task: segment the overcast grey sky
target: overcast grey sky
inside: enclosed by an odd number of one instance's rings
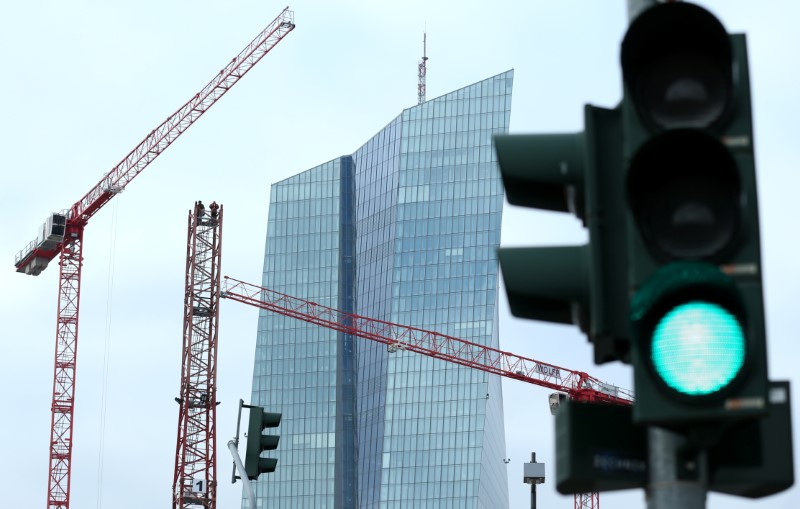
[[[625,0],[372,1],[294,2],[297,27],[240,83],[118,197],[92,219],[85,236],[72,484],[72,507],[165,508],[170,502],[176,431],[182,321],[186,215],[195,200],[218,201],[226,206],[222,273],[253,282],[260,281],[270,184],[356,149],[404,109],[416,103],[417,65],[425,26],[428,32],[428,95],[429,99],[514,67],[515,71],[511,132],[581,131],[583,103],[614,107],[621,95],[618,52],[627,22]],[[0,505],[13,509],[45,506],[58,271],[54,264],[36,279],[13,272],[13,255],[30,241],[47,215],[74,203],[161,121],[196,92],[278,14],[285,4],[260,1],[45,1],[8,3],[0,20],[0,119],[0,201],[7,219],[0,251],[0,312],[4,331],[0,361],[0,389],[4,410],[0,425]],[[721,18],[730,32],[747,32],[751,65],[771,378],[793,380],[795,417],[800,406],[797,331],[800,273],[794,250],[800,200],[790,194],[800,187],[797,50],[800,46],[800,6],[792,1],[713,0],[700,2]],[[241,485],[229,484],[230,464],[225,444],[234,434],[238,398],[249,399],[257,310],[224,301],[220,322],[218,438],[219,508],[239,507]],[[534,450],[547,465],[550,480],[538,490],[540,507],[567,509],[572,501],[555,493],[553,431],[544,388],[504,381],[508,470],[512,509],[528,508],[529,487],[521,483],[522,465]],[[590,347],[574,328],[517,320],[508,315],[503,294],[500,331],[503,350],[589,373],[625,387],[633,386],[628,368],[617,365],[593,366]],[[573,217],[506,207],[503,230],[504,245],[580,243],[586,235]],[[710,495],[709,508],[763,507],[772,509],[800,507],[800,489],[756,502]],[[633,508],[645,506],[642,491],[601,495],[604,507]],[[103,434],[102,389],[108,383]]]

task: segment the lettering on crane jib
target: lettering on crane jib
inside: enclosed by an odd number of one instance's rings
[[[537,364],[535,370],[537,372],[545,376],[552,377],[560,379],[561,378],[560,373],[560,369],[555,367],[541,364]]]

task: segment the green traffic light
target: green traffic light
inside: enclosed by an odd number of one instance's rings
[[[700,396],[714,393],[726,387],[736,376],[744,365],[745,355],[745,338],[741,325],[735,316],[717,304],[701,301],[692,301],[675,307],[663,316],[656,326],[652,336],[651,359],[656,372],[667,385],[680,393],[692,396]]]
[[[622,119],[622,182],[602,177],[598,182],[623,186],[626,221],[622,228],[627,250],[618,254],[613,243],[602,247],[602,259],[621,259],[629,306],[630,359],[633,366],[636,398],[632,418],[637,425],[654,425],[682,432],[696,441],[711,443],[718,424],[767,416],[768,385],[757,189],[746,38],[743,34],[729,34],[713,13],[687,2],[661,2],[642,11],[629,25],[621,47],[624,95],[620,104]],[[599,232],[603,233],[604,211],[587,208],[587,221],[600,216]],[[603,303],[613,321],[619,305]],[[590,230],[590,245],[596,239]]]

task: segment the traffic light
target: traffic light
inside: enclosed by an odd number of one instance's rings
[[[764,415],[767,410],[767,375],[758,214],[746,45],[744,35],[730,35],[713,15],[701,7],[683,2],[660,4],[646,10],[631,23],[621,47],[624,94],[622,105],[627,214],[628,284],[633,293],[630,305],[631,342],[636,399],[633,412],[634,422],[683,429],[712,428],[717,422]]]
[[[743,34],[728,34],[718,19],[705,9],[685,2],[666,2],[647,7],[631,23],[620,48],[624,98],[614,110],[586,105],[584,131],[576,134],[500,135],[493,140],[509,204],[575,214],[589,231],[587,245],[500,249],[498,255],[512,313],[523,318],[578,325],[593,343],[595,363],[617,360],[633,364],[635,397],[632,408],[601,407],[570,402],[557,417],[558,488],[562,493],[653,486],[647,470],[671,457],[681,458],[678,478],[698,481],[697,461],[702,462],[710,490],[755,498],[784,490],[794,482],[788,382],[768,382],[758,210],[746,41]],[[663,427],[677,432],[679,447],[653,438],[647,430]]]
[[[250,407],[248,430],[248,437],[245,460],[245,471],[249,480],[256,480],[261,473],[270,473],[275,471],[278,459],[272,458],[263,458],[260,454],[264,451],[278,449],[279,435],[263,435],[263,429],[277,427],[280,423],[282,414],[265,412],[262,407]]]
[[[632,408],[627,405],[615,405],[584,402],[569,399],[560,404],[555,414],[556,468],[556,489],[563,494],[574,494],[621,490],[646,487],[648,478],[647,451],[647,432],[645,426],[635,426],[632,422]]]
[[[508,203],[539,209],[574,213],[588,229],[590,243],[580,246],[501,248],[498,254],[512,315],[550,322],[578,325],[594,344],[595,361],[599,363],[628,357],[628,326],[626,313],[619,313],[620,309],[627,308],[624,192],[622,166],[622,117],[619,109],[606,109],[587,105],[584,112],[585,131],[571,134],[496,135],[494,144]]]

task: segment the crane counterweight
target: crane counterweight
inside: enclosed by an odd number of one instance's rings
[[[44,222],[36,239],[32,241],[15,256],[15,265],[18,272],[36,276],[40,274],[57,254],[65,238],[67,223],[67,216],[63,213],[52,213]]]

